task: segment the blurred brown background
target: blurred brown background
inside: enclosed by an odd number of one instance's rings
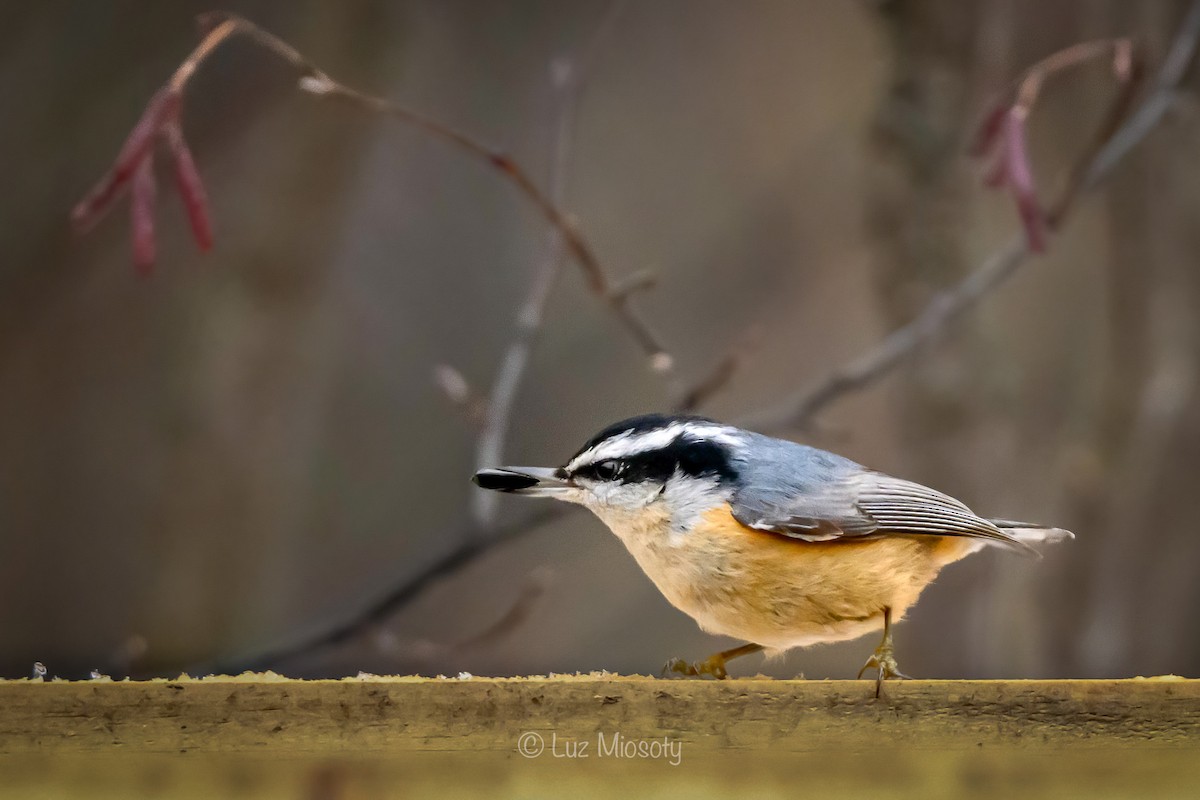
[[[216,248],[196,255],[174,189],[162,184],[160,262],[153,278],[140,281],[131,270],[125,205],[83,239],[70,236],[66,213],[108,165],[145,102],[194,44],[199,2],[6,3],[0,39],[0,152],[5,183],[0,210],[0,675],[25,676],[36,659],[63,677],[101,670],[172,671],[289,642],[343,620],[453,547],[468,521],[476,431],[431,380],[435,365],[452,364],[481,392],[490,384],[532,275],[546,255],[544,222],[493,170],[411,130],[295,92],[288,70],[247,43],[232,44],[202,69],[186,97],[186,125],[215,207]],[[766,325],[766,341],[705,412],[730,420],[781,398],[871,345],[1008,239],[1016,220],[1008,199],[983,191],[963,144],[987,98],[1032,61],[1083,39],[1137,33],[1156,67],[1184,8],[1174,0],[803,2],[720,3],[655,0],[621,7],[595,55],[579,102],[567,169],[567,203],[614,276],[651,268],[661,279],[637,304],[674,352],[684,381],[701,376],[753,322]],[[1038,520],[1074,529],[1079,537],[1037,563],[991,551],[947,570],[896,634],[905,671],[924,677],[1033,677],[1200,673],[1195,495],[1200,426],[1197,392],[1200,126],[1190,77],[1178,105],[1039,258],[912,364],[823,414],[821,430],[790,434],[959,496],[982,513]],[[579,511],[497,550],[423,594],[369,637],[275,666],[302,676],[394,672],[504,674],[583,670],[656,671],[669,656],[703,657],[722,645],[669,606],[600,523]],[[554,60],[577,58],[610,10],[607,2],[260,2],[226,4],[289,41],[340,81],[402,101],[509,151],[548,185],[561,100],[550,75]],[[558,463],[605,423],[670,404],[663,384],[570,264],[556,290],[518,402],[506,462]],[[1034,162],[1047,195],[1091,134],[1113,85],[1098,65],[1055,79],[1032,121]],[[774,664],[749,659],[736,671],[850,677],[875,642],[799,651]],[[509,608],[535,570],[548,586],[514,630],[465,647]],[[504,498],[502,520],[530,513],[528,504]],[[133,640],[147,647],[131,664],[123,653]]]

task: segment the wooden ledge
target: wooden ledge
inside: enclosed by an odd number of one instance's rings
[[[1172,677],[1097,681],[905,681],[885,684],[883,697],[876,701],[870,681],[668,680],[602,674],[501,679],[470,677],[451,679],[367,676],[339,681],[296,681],[269,674],[137,682],[0,681],[0,755],[44,752],[203,753],[255,752],[290,756],[454,751],[515,753],[521,735],[531,731],[545,741],[594,740],[599,732],[641,742],[664,738],[680,742],[691,755],[732,749],[783,752],[888,748],[912,749],[1027,748],[1200,748],[1200,681]]]

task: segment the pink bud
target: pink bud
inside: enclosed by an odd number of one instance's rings
[[[150,155],[159,132],[168,121],[177,117],[180,106],[179,91],[165,86],[154,95],[122,146],[112,168],[88,194],[71,212],[71,222],[78,232],[85,232],[107,211],[118,194],[128,183],[133,174]]]
[[[164,132],[174,157],[174,171],[177,188],[184,202],[196,244],[201,251],[208,251],[212,245],[212,230],[207,193],[181,129],[177,121],[172,121],[166,128]]]
[[[137,165],[133,177],[131,187],[131,229],[134,265],[139,273],[145,276],[152,273],[156,255],[154,208],[156,200],[156,185],[152,155],[148,152]]]
[[[1035,252],[1044,252],[1047,238],[1045,217],[1037,198],[1036,187],[1029,159],[1025,127],[1025,115],[1014,110],[1007,115],[1005,129],[1005,149],[1003,156],[1006,166],[1007,180],[1015,199],[1026,233],[1030,249]]]

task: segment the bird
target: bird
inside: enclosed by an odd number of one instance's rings
[[[648,414],[613,423],[592,437],[561,467],[499,467],[478,470],[472,480],[482,489],[569,502],[587,507],[613,532],[668,601],[695,620],[702,630],[746,642],[697,662],[671,659],[662,673],[727,678],[729,660],[765,650],[769,656],[815,644],[851,640],[882,629],[882,639],[857,676],[875,670],[877,698],[885,680],[907,678],[896,661],[892,629],[945,566],[991,545],[1037,555],[1035,545],[1075,538],[1068,530],[1011,520],[982,518],[957,499],[926,486],[878,472],[834,453],[694,415]]]

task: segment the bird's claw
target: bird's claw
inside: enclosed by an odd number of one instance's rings
[[[861,679],[867,671],[873,669],[877,670],[875,697],[880,698],[883,680],[898,679],[912,679],[900,671],[892,648],[889,644],[879,646],[859,671],[856,679]]]
[[[666,677],[675,674],[690,677],[701,677],[707,675],[719,680],[726,679],[728,675],[725,665],[725,660],[711,657],[702,661],[690,662],[680,658],[673,658],[664,665],[661,676]]]

